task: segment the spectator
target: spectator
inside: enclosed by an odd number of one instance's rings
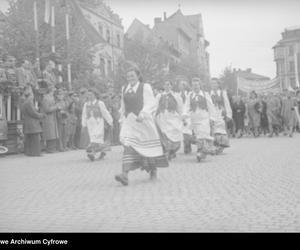
[[[41,110],[45,115],[45,116],[42,123],[43,133],[43,139],[45,140],[46,144],[46,152],[49,153],[53,153],[57,150],[56,149],[57,140],[59,137],[57,122],[56,112],[58,109],[58,107],[55,102],[54,95],[54,89],[51,84],[47,84],[46,94],[43,96],[41,106]]]
[[[40,135],[42,131],[40,120],[46,116],[38,112],[34,105],[33,98],[33,94],[32,90],[30,86],[26,86],[24,92],[25,100],[23,103],[22,108],[22,112],[24,121],[24,125],[23,129],[25,137],[24,150],[25,155],[30,156],[41,156],[41,147],[40,143],[41,139]]]

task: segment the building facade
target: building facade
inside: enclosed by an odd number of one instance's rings
[[[201,14],[191,15],[183,15],[180,9],[167,18],[166,12],[163,14],[163,18],[159,17],[154,18],[154,25],[152,29],[148,26],[135,19],[129,28],[126,33],[126,37],[130,39],[135,39],[144,42],[148,39],[152,39],[156,43],[163,42],[167,44],[169,53],[172,61],[177,63],[183,60],[188,60],[194,63],[197,68],[197,74],[204,80],[208,81],[210,77],[209,66],[209,54],[206,50],[209,44],[209,43],[204,37],[202,18]]]
[[[298,27],[294,27],[285,29],[281,34],[283,38],[273,47],[274,53],[274,60],[276,63],[276,74],[280,81],[281,87],[282,89],[297,88],[299,87],[300,71],[300,26]]]
[[[110,73],[115,72],[118,66],[119,60],[123,55],[124,39],[124,29],[122,25],[122,21],[119,16],[112,11],[103,1],[99,0],[82,0],[79,2],[83,13],[85,17],[94,27],[104,39],[107,42],[97,44],[93,49],[94,53],[94,57],[95,73],[99,74],[103,76],[108,76]]]

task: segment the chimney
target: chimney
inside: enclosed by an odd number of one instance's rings
[[[157,24],[162,22],[161,18],[160,17],[156,17],[155,19],[154,17],[154,24]]]
[[[247,68],[246,72],[247,70],[247,73],[251,73],[252,69],[251,71],[251,68]]]
[[[163,18],[164,22],[167,18],[167,15],[165,11],[163,14],[164,20]]]

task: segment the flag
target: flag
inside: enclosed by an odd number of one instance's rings
[[[92,44],[93,46],[100,43],[106,43],[106,42],[103,37],[99,34],[95,27],[86,19],[83,13],[81,8],[76,0],[71,0],[73,1],[69,1],[71,8],[73,17],[78,21],[86,34],[86,35]]]
[[[294,62],[295,68],[295,79],[296,87],[300,88],[298,87],[300,87],[299,79],[298,64],[298,54],[299,50],[298,52],[299,48],[298,43],[297,44],[296,42],[295,47],[294,53],[295,52],[294,56],[295,64]]]
[[[51,15],[51,5],[50,0],[45,0],[45,9],[44,22],[48,24],[50,23]]]

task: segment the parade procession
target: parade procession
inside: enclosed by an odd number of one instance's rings
[[[300,27],[287,22],[269,44],[269,55],[273,60],[265,61],[270,67],[260,68],[259,55],[249,62],[245,59],[252,53],[251,47],[244,56],[231,51],[232,59],[228,59],[228,48],[213,40],[219,28],[210,24],[200,12],[183,3],[168,3],[173,12],[152,13],[151,19],[154,24],[148,26],[148,18],[123,14],[122,18],[111,9],[121,12],[128,7],[113,0],[15,0],[0,4],[0,159],[1,185],[5,185],[5,178],[16,178],[12,176],[23,163],[22,171],[29,171],[27,166],[36,167],[25,182],[31,178],[40,186],[51,182],[52,188],[59,184],[65,192],[72,188],[81,193],[77,196],[89,203],[88,199],[96,200],[96,189],[111,195],[117,192],[126,209],[132,205],[126,192],[144,192],[137,195],[142,200],[149,197],[159,204],[158,194],[167,203],[180,198],[189,206],[193,201],[198,204],[198,198],[185,200],[182,195],[206,197],[199,207],[214,203],[211,199],[226,198],[226,194],[218,196],[213,190],[225,191],[245,180],[248,186],[239,187],[234,195],[239,196],[251,185],[259,181],[259,186],[255,191],[263,193],[264,178],[283,181],[300,175],[296,167],[298,160],[285,155],[294,154],[299,145],[300,119]],[[42,184],[34,174],[41,174],[44,163],[50,176],[60,167],[64,169],[55,173],[56,177]],[[206,230],[245,230],[229,226],[230,222],[220,220]],[[104,206],[97,204],[106,211],[118,210],[119,205],[113,205],[102,198]],[[277,171],[272,163],[277,156],[281,165]],[[284,170],[284,159],[293,165],[289,170]],[[296,223],[287,229],[300,230],[300,225]],[[170,185],[170,189],[161,189],[156,185]],[[50,185],[44,195],[52,197]],[[141,227],[147,231],[150,227],[146,222]],[[284,192],[294,188],[293,184],[288,185]],[[16,228],[2,225],[1,230]],[[271,78],[253,71],[269,75],[274,74]],[[271,175],[262,172],[275,170]],[[297,196],[297,190],[288,193]],[[24,183],[16,179],[11,183]],[[78,230],[82,230],[81,226],[73,225]],[[166,230],[173,229],[170,223]],[[7,206],[2,208],[9,214]],[[224,187],[217,188],[224,181]],[[55,231],[56,227],[48,226]]]

